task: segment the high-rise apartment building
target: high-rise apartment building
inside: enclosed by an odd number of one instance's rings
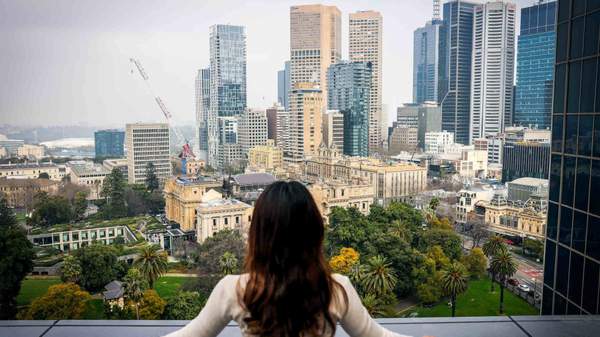
[[[296,83],[292,89],[290,95],[290,112],[289,145],[289,152],[284,155],[287,161],[294,162],[301,162],[307,157],[316,154],[322,141],[322,128],[323,94],[322,90],[313,83]]]
[[[327,147],[335,146],[338,150],[344,148],[344,115],[338,110],[327,110],[323,117],[323,123],[322,127],[323,131],[323,142]]]
[[[517,67],[517,80],[513,124],[527,126],[536,126],[543,129],[550,128],[550,122],[552,106],[552,90],[553,86],[556,31],[556,2],[541,2],[532,6],[521,9],[520,34],[518,40]]]
[[[287,111],[289,108],[289,92],[291,88],[291,68],[290,61],[286,61],[284,64],[284,69],[278,71],[277,84],[278,82],[278,103],[284,107]]]
[[[442,35],[440,47],[440,76],[439,101],[442,108],[442,129],[455,134],[455,142],[462,144],[468,144],[469,140],[470,121],[471,77],[471,71],[473,44],[473,13],[476,3],[459,0],[448,1],[443,6],[443,20]]]
[[[558,2],[555,76],[552,121],[552,136],[548,210],[544,266],[544,281],[541,312],[546,315],[583,314],[600,314],[600,203],[596,194],[600,189],[600,102],[598,98],[597,66],[600,56],[598,44],[599,39],[600,1],[562,1]]]
[[[95,149],[95,158],[119,158],[124,156],[124,141],[125,135],[124,131],[111,129],[112,130],[99,130],[94,133]]]
[[[381,14],[375,11],[361,11],[349,14],[349,58],[351,62],[366,62],[371,64],[371,86],[369,98],[369,151],[377,151],[382,144],[382,131],[384,128],[386,120],[383,115],[382,102],[382,34],[383,20]]]
[[[515,33],[516,5],[509,2],[493,1],[474,7],[473,57],[472,62],[470,135],[469,144],[472,144],[474,139],[483,138],[503,132],[505,127],[511,125],[511,119],[513,100],[514,63],[515,51]]]
[[[420,103],[427,101],[438,102],[439,79],[440,43],[442,24],[441,20],[435,18],[427,22],[425,26],[417,29],[414,32],[413,63],[413,103]]]
[[[197,140],[198,154],[199,158],[206,161],[208,152],[208,124],[210,108],[210,68],[202,68],[204,69],[199,69],[195,81],[195,102],[197,134]]]
[[[277,137],[277,130],[278,126],[277,122],[279,113],[285,110],[283,106],[276,102],[272,107],[266,109],[267,125],[267,138],[272,139],[276,141]]]
[[[329,66],[328,74],[328,109],[338,110],[343,114],[344,128],[344,138],[343,153],[352,156],[368,156],[369,152],[370,112],[370,97],[372,81],[372,64],[369,62],[343,62]]]
[[[247,157],[249,150],[253,147],[266,144],[268,137],[268,122],[265,110],[251,109],[246,109],[239,118],[238,133],[238,140],[243,157]]]
[[[208,164],[214,167],[219,167],[219,152],[220,150],[218,117],[235,117],[240,115],[246,107],[246,41],[245,28],[241,26],[225,25],[212,25],[210,29],[210,109],[208,121]]]
[[[156,175],[161,183],[162,183],[172,175],[169,153],[170,148],[169,127],[167,123],[135,123],[133,124],[126,124],[126,144],[127,152],[128,182],[132,184],[137,184],[144,183],[146,176],[146,168],[148,163],[152,163],[156,171]]]
[[[276,142],[276,146],[282,149],[285,157],[290,157],[291,147],[290,135],[291,123],[291,112],[287,110],[282,110],[277,112],[277,125]]]
[[[296,83],[312,83],[318,85],[322,91],[324,103],[327,97],[327,70],[331,64],[337,63],[341,58],[341,14],[337,6],[326,6],[320,5],[303,5],[290,7],[290,72],[291,91]],[[292,109],[290,101],[290,110]]]

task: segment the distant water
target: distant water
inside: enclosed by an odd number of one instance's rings
[[[49,149],[54,149],[58,148],[67,149],[72,149],[86,147],[94,147],[94,138],[63,138],[55,140],[43,142],[40,144],[45,146]]]

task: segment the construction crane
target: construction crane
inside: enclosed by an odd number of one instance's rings
[[[134,58],[130,58],[130,62],[133,63],[155,101],[158,106],[162,112],[167,122],[169,129],[173,130],[178,141],[184,144],[181,151],[178,156],[181,160],[182,166],[182,173],[186,175],[186,164],[188,159],[194,159],[195,156],[189,144],[189,142],[183,135],[178,128],[171,124],[172,115],[165,105],[163,101],[159,96],[155,94],[150,83],[149,77],[147,73],[143,67],[140,61]],[[131,70],[132,74],[135,71]]]

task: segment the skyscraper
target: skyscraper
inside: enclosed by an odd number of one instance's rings
[[[284,107],[287,111],[289,108],[289,92],[291,88],[290,67],[290,61],[286,61],[284,64],[284,69],[279,71],[278,72],[278,103]]]
[[[440,34],[442,24],[441,20],[435,18],[427,22],[426,25],[415,30],[414,35],[413,64],[413,102],[419,104],[428,101],[436,102],[439,100],[438,93],[439,86]]]
[[[240,144],[240,148],[242,152],[242,157],[246,158],[250,149],[257,146],[266,144],[268,137],[268,125],[267,116],[265,110],[251,109],[246,109],[239,118],[238,135],[238,143]]]
[[[210,111],[208,121],[208,164],[214,167],[219,167],[219,153],[220,149],[218,121],[218,117],[232,117],[239,116],[246,107],[246,38],[244,26],[214,25],[210,27]]]
[[[167,123],[135,123],[133,124],[126,124],[126,138],[127,156],[128,180],[130,184],[144,184],[146,176],[146,167],[149,162],[154,165],[158,179],[162,184],[172,174],[169,153],[170,148],[169,127]]]
[[[370,130],[369,125],[370,101],[372,66],[370,62],[345,62],[331,65],[328,71],[328,109],[338,110],[344,115],[344,132],[343,153],[352,156],[368,156],[369,152],[369,134]]]
[[[322,141],[322,128],[323,94],[321,89],[313,83],[296,83],[292,89],[290,95],[289,151],[286,156],[286,160],[292,162],[301,162],[308,156],[315,155]]]
[[[351,62],[370,62],[372,70],[369,109],[369,149],[372,151],[377,151],[381,145],[382,139],[382,130],[386,121],[383,115],[381,95],[382,95],[382,17],[380,13],[375,11],[360,11],[349,15],[349,58]]]
[[[208,124],[210,108],[210,68],[202,68],[204,69],[199,69],[195,81],[196,117],[198,154],[199,158],[206,161],[208,152]]]
[[[327,96],[326,90],[327,86],[326,80],[327,70],[331,64],[337,63],[341,57],[341,14],[338,8],[334,6],[313,5],[290,6],[290,41],[291,73],[290,80],[292,91],[295,83],[313,83],[319,86],[325,101]]]
[[[556,58],[552,122],[552,136],[548,212],[544,264],[544,281],[541,312],[546,315],[581,314],[600,314],[599,286],[600,282],[600,203],[596,194],[600,189],[600,101],[597,93],[600,88],[596,79],[597,63],[600,59],[598,45],[600,14],[600,1],[587,1],[587,9],[584,1],[558,1]]]
[[[443,4],[443,25],[441,33],[440,58],[440,77],[439,100],[442,107],[442,129],[455,134],[455,142],[463,144],[469,144],[471,84],[471,73],[473,38],[473,10],[476,3],[459,0],[455,0]]]
[[[323,123],[322,127],[323,131],[323,142],[327,147],[335,146],[339,150],[343,149],[344,143],[344,115],[337,110],[327,110],[323,117]]]
[[[474,30],[471,90],[470,145],[476,139],[496,135],[504,131],[505,126],[510,125],[513,100],[515,29],[516,5],[509,2],[495,1],[476,6],[474,10]]]
[[[550,122],[552,106],[552,91],[553,85],[556,30],[556,2],[541,2],[535,5],[521,9],[521,18],[520,35],[518,39],[517,68],[517,80],[515,104],[513,120],[514,124],[524,126],[536,126],[545,129],[550,127]]]
[[[120,130],[99,130],[94,133],[95,145],[95,158],[116,158],[123,157],[124,153],[124,141],[125,135],[124,131]]]
[[[272,139],[276,142],[277,138],[278,124],[278,117],[279,113],[284,111],[286,109],[278,103],[276,103],[271,107],[266,109],[267,125],[267,130],[268,134],[267,135],[268,139]]]

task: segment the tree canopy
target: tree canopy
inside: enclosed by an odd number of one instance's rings
[[[75,319],[81,319],[85,311],[87,302],[91,299],[91,295],[87,292],[83,290],[77,285],[73,283],[62,283],[49,287],[47,293],[33,301],[27,311],[22,315],[21,319],[46,320]]]
[[[114,247],[97,243],[78,249],[75,254],[82,271],[79,282],[82,287],[91,292],[95,292],[101,290],[108,283],[116,279],[118,273],[119,265],[117,259],[116,251]]]

